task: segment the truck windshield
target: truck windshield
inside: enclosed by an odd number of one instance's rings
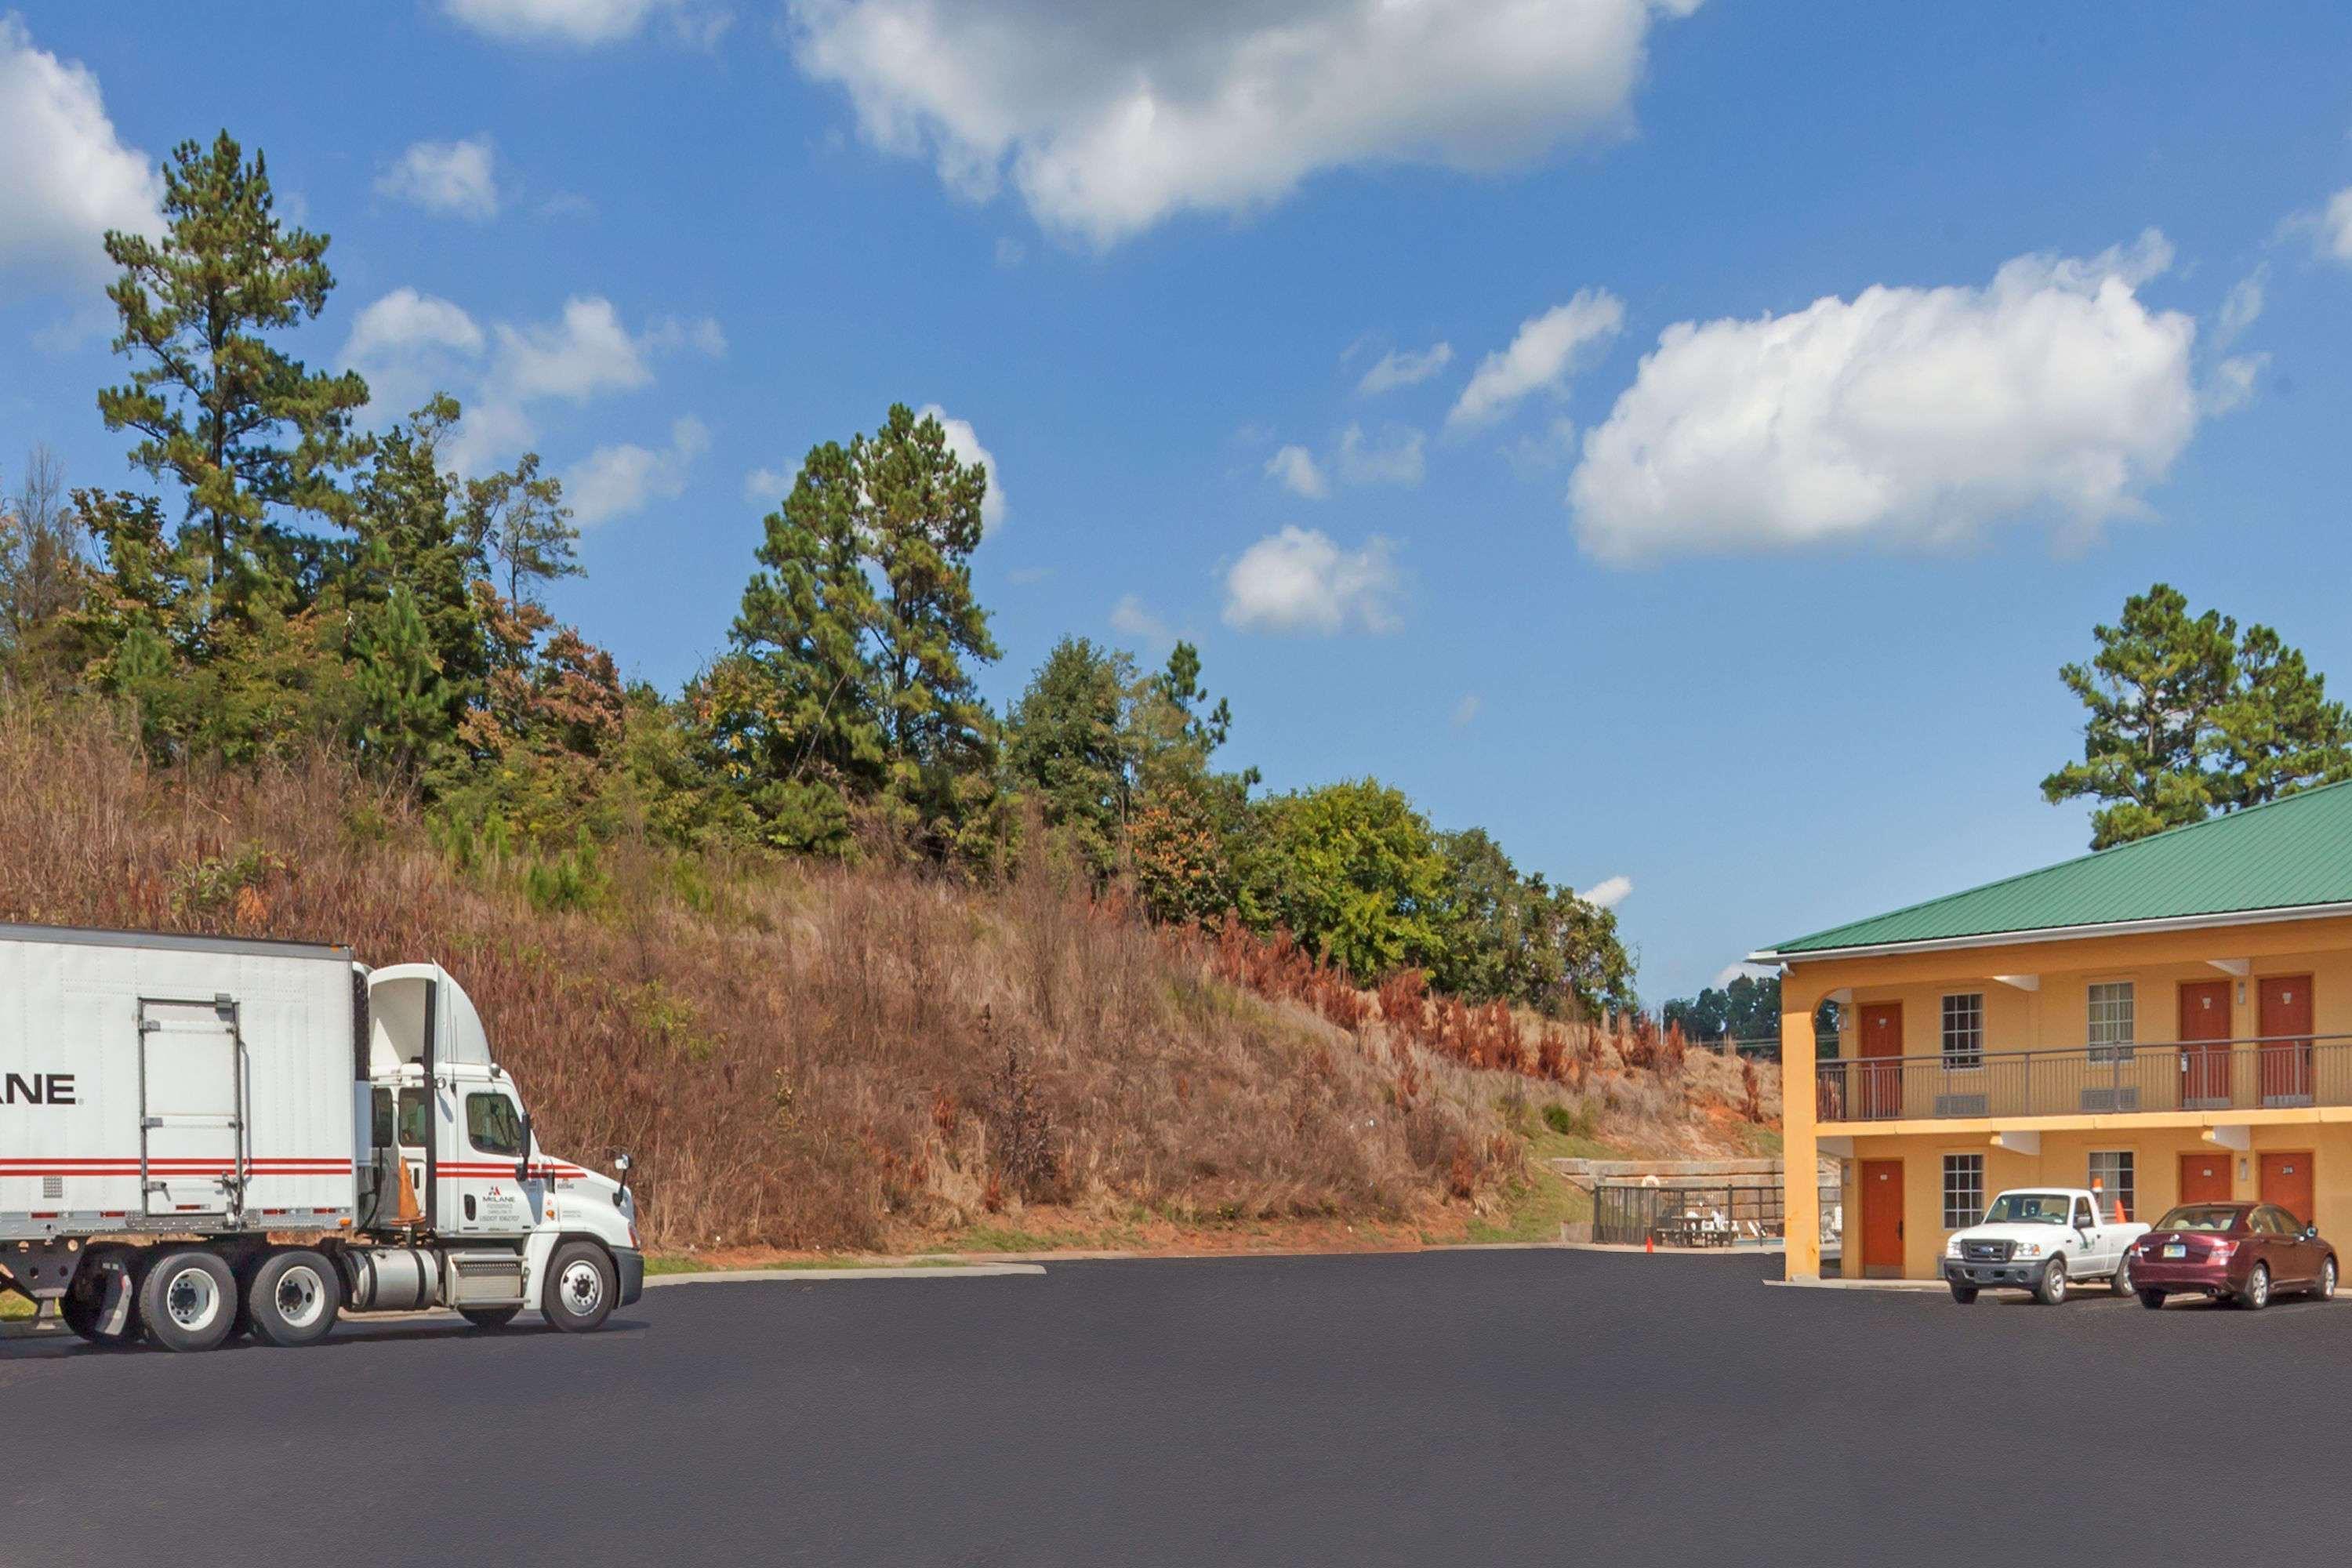
[[[2000,1194],[1988,1210],[1984,1224],[2017,1223],[2064,1226],[2072,1205],[2071,1195],[2063,1193],[2013,1192]]]
[[[2221,1233],[2232,1230],[2242,1211],[2226,1206],[2186,1205],[2168,1211],[2155,1227],[2159,1230]]]

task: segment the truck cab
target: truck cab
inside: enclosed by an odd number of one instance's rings
[[[2149,1228],[2105,1205],[2104,1194],[2084,1188],[2028,1186],[1997,1194],[1979,1223],[1958,1232],[1948,1240],[1940,1269],[1957,1303],[1970,1304],[1984,1289],[2021,1289],[2046,1305],[2062,1301],[2075,1283],[2105,1279],[2116,1295],[2131,1295],[2131,1246]]]
[[[463,988],[439,964],[426,963],[354,971],[366,991],[364,1106],[358,1108],[360,1230],[391,1241],[435,1241],[444,1279],[437,1298],[478,1321],[501,1322],[526,1304],[561,1303],[574,1316],[600,1318],[614,1305],[635,1300],[643,1289],[643,1262],[623,1160],[618,1179],[547,1154],[538,1144],[520,1087],[494,1057],[479,1016]]]

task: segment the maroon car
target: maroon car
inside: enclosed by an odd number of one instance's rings
[[[2195,1293],[2259,1310],[2279,1290],[2305,1290],[2324,1300],[2334,1295],[2339,1273],[2334,1247],[2320,1237],[2315,1226],[2306,1226],[2276,1205],[2238,1202],[2185,1204],[2168,1212],[2131,1247],[2130,1261],[2134,1285],[2144,1307],[2159,1309],[2168,1295]]]

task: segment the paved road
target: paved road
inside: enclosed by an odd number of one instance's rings
[[[2295,1557],[2327,1556],[2352,1445],[2352,1310],[2284,1303],[2263,1314],[2084,1299],[2054,1310],[1926,1296],[1764,1289],[1765,1260],[1495,1251],[1382,1258],[1055,1265],[1044,1277],[695,1286],[655,1291],[599,1336],[483,1335],[434,1322],[355,1327],[308,1352],[238,1348],[202,1356],[92,1352],[47,1342],[0,1342],[0,1563],[123,1565],[173,1543],[186,1561],[422,1563],[1979,1563],[2027,1555],[2038,1539],[2072,1563],[2185,1561],[2217,1498]],[[2152,1538],[2124,1522],[2145,1502],[2158,1523]]]

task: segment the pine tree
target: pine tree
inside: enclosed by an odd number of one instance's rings
[[[168,478],[186,494],[189,524],[202,538],[207,621],[221,614],[241,615],[249,600],[263,595],[284,607],[302,593],[321,560],[319,542],[286,527],[278,514],[288,510],[347,521],[348,501],[336,479],[363,450],[350,424],[369,395],[361,376],[310,371],[264,337],[319,315],[334,283],[323,258],[328,237],[280,225],[262,155],[247,162],[237,142],[223,131],[209,149],[185,142],[164,168],[166,235],[161,241],[112,230],[104,237],[108,255],[122,270],[109,290],[121,323],[113,349],[134,361],[129,384],[101,391],[98,403],[109,429],[139,433],[131,458],[156,478]]]
[[[449,742],[448,714],[453,705],[426,622],[414,595],[404,584],[395,584],[383,603],[356,613],[352,652],[352,678],[360,705],[358,738],[362,752],[383,767],[412,772],[430,763]]]
[[[467,523],[478,548],[503,569],[507,579],[506,598],[516,605],[537,599],[525,586],[583,574],[574,553],[580,530],[572,523],[572,510],[562,503],[562,487],[559,477],[540,475],[541,455],[528,451],[512,470],[467,482],[466,489]]]
[[[453,736],[466,706],[480,700],[489,664],[486,634],[472,588],[487,570],[467,517],[456,507],[458,481],[440,468],[439,447],[460,416],[454,398],[436,396],[404,424],[394,426],[380,438],[355,490],[353,560],[347,592],[355,608],[404,592],[425,628],[447,705],[442,737]]]

